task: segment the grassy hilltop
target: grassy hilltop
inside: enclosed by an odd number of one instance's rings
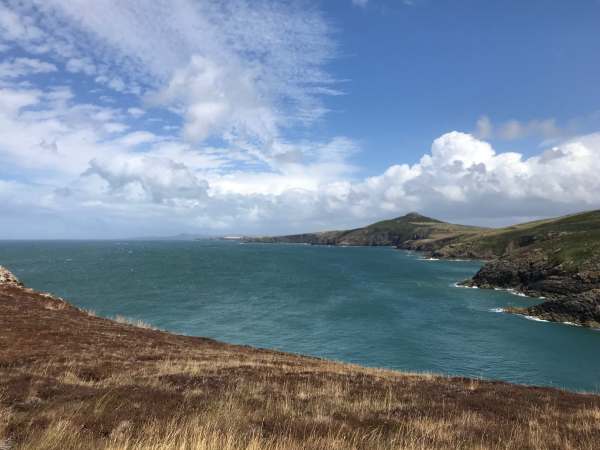
[[[250,450],[349,449],[508,448],[531,449],[556,448],[595,449],[600,439],[600,396],[487,381],[372,369],[277,352],[225,344],[207,339],[175,335],[136,325],[100,318],[74,307],[63,300],[22,288],[12,277],[0,282],[0,449],[94,450]]]
[[[275,243],[305,243],[319,245],[376,246],[399,246],[411,241],[428,242],[444,242],[458,238],[465,238],[476,235],[485,229],[475,227],[450,224],[415,213],[411,213],[404,216],[393,219],[381,221],[364,227],[350,230],[331,231],[282,236],[271,236],[244,239],[250,242]]]
[[[463,239],[459,239],[437,249],[440,256],[463,256],[468,255],[491,258],[500,257],[513,253],[518,253],[524,248],[530,251],[535,249],[552,255],[552,260],[558,264],[564,264],[566,268],[578,269],[592,260],[596,261],[600,256],[600,211],[593,211],[552,219],[542,220],[495,229],[484,230],[477,234]]]

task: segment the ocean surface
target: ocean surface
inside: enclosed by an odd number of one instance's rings
[[[497,379],[520,383],[600,392],[600,332],[578,327],[532,320],[499,312],[502,307],[530,305],[539,300],[524,298],[506,292],[460,288],[454,286],[456,282],[472,276],[481,265],[477,261],[426,261],[419,255],[388,248],[325,247],[300,245],[253,244],[208,241],[186,241],[0,242],[0,262],[16,274],[27,286],[59,295],[73,303],[107,317],[120,315],[143,320],[163,329],[184,334],[212,337],[223,341],[294,352],[372,366],[412,371]]]

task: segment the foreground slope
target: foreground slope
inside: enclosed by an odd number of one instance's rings
[[[600,396],[478,380],[411,374],[365,368],[277,352],[224,344],[209,339],[181,336],[101,318],[76,308],[61,299],[22,288],[16,281],[0,284],[0,448],[64,450],[79,449],[269,449],[516,448],[596,448],[600,438]]]

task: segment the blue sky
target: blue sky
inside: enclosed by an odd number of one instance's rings
[[[450,1],[416,1],[409,6],[398,0],[368,2],[364,8],[349,8],[346,1],[322,1],[324,8],[342,30],[339,35],[342,56],[331,65],[336,76],[352,80],[345,87],[350,94],[332,99],[328,128],[364,141],[369,150],[365,163],[369,164],[374,153],[380,169],[398,161],[393,149],[401,149],[406,161],[416,162],[433,139],[450,130],[474,131],[478,119],[485,115],[495,122],[553,119],[562,126],[575,119],[583,120],[597,112],[600,104],[600,90],[595,87],[600,77],[600,59],[592,56],[600,54],[600,38],[598,34],[600,2],[581,0],[573,2],[547,1],[490,1],[472,0]],[[538,151],[535,140],[518,149],[529,156]],[[504,150],[514,149],[515,144],[499,139],[495,147]],[[590,131],[590,127],[600,125],[596,123],[583,125],[576,132]]]
[[[139,0],[54,0],[22,2],[7,0],[0,3],[0,198],[0,238],[87,238],[189,233],[226,234],[271,234],[356,226],[414,210],[455,222],[497,225],[600,207],[600,89],[600,42],[597,31],[600,14],[600,2],[594,0],[558,1],[316,0],[188,0],[143,2]]]

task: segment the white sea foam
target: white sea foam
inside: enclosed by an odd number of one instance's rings
[[[528,297],[527,295],[521,292],[520,292],[513,290],[509,290],[510,293],[517,296],[522,297]]]
[[[526,294],[522,292],[516,290],[512,288],[506,288],[494,287],[495,292],[496,291],[504,291],[516,296],[528,298],[531,297]],[[540,299],[544,299],[546,297],[539,297]]]
[[[459,282],[455,282],[453,286],[457,288],[477,289],[480,289],[476,286],[468,286],[459,284]]]
[[[549,322],[548,320],[542,319],[534,316],[524,315],[523,316],[523,317],[529,320],[535,321],[538,322]]]
[[[498,307],[497,308],[493,308],[489,310],[490,312],[501,313],[505,312],[506,311],[502,308]]]

